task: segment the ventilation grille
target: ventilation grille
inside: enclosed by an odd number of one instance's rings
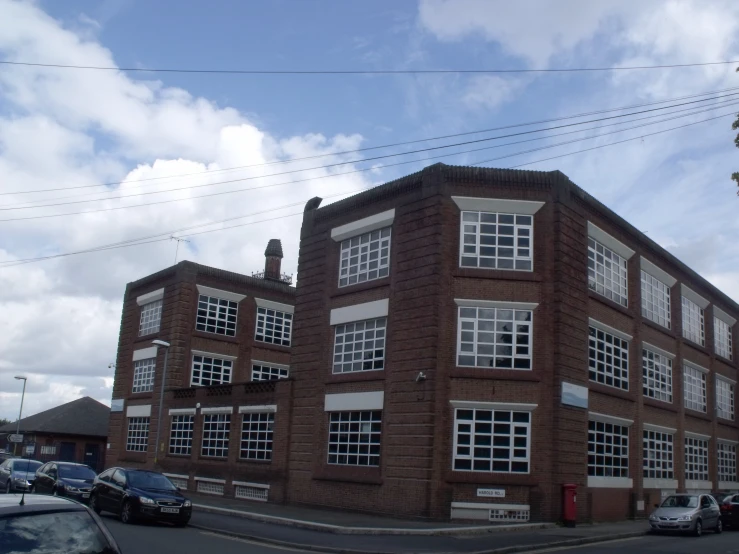
[[[223,484],[207,482],[203,481],[197,481],[197,492],[206,493],[204,494],[224,495],[224,486]]]
[[[530,514],[529,509],[490,509],[489,520],[492,522],[525,522],[529,521]]]
[[[248,486],[235,486],[235,497],[238,498],[251,500],[264,501],[268,501],[268,489]]]
[[[187,490],[188,486],[188,480],[170,477],[169,476],[169,480],[178,488],[182,490]]]

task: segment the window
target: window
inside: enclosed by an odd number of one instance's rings
[[[9,553],[74,552],[97,553],[114,552],[101,527],[86,511],[57,511],[49,513],[33,510],[17,509],[11,511],[0,520],[0,537],[2,538],[3,552]]]
[[[641,273],[641,294],[642,316],[655,322],[669,329],[671,324],[670,289],[666,284],[642,270]]]
[[[627,279],[627,260],[592,238],[588,238],[588,282],[591,289],[621,305],[627,306],[627,294],[628,290]]]
[[[291,330],[293,314],[284,312],[269,308],[261,307],[257,307],[257,325],[255,339],[260,341],[289,347],[291,342]]]
[[[706,393],[706,373],[685,364],[684,369],[684,404],[686,408],[705,413],[707,400]]]
[[[205,414],[203,417],[203,433],[201,453],[202,456],[222,457],[228,457],[230,429],[231,414]]]
[[[723,442],[718,442],[718,450],[717,454],[718,468],[718,478],[720,482],[737,482],[737,468],[736,445]]]
[[[243,413],[240,455],[242,459],[265,461],[271,461],[273,438],[274,412],[267,413]]]
[[[201,294],[199,297],[196,324],[196,329],[202,331],[230,336],[235,336],[238,304],[233,301],[218,298]]]
[[[533,216],[469,211],[462,211],[460,267],[470,267],[531,271],[533,266]]]
[[[148,445],[149,426],[150,418],[148,417],[132,417],[128,419],[128,426],[126,446],[126,450],[129,451],[146,452]]]
[[[147,392],[153,391],[155,368],[155,357],[134,362],[134,371],[132,392],[134,393]]]
[[[592,381],[629,391],[628,376],[628,342],[605,331],[591,326],[589,332],[589,377]]]
[[[648,349],[644,347],[642,360],[643,362],[643,392],[644,396],[665,402],[672,403],[672,360],[668,357]]]
[[[605,477],[628,478],[628,427],[611,423],[590,420],[589,424],[588,441],[588,476]]]
[[[340,246],[341,256],[339,278],[339,286],[341,287],[389,276],[389,265],[391,234],[391,228],[387,227],[347,239],[342,241]]]
[[[645,429],[643,433],[643,474],[644,478],[653,479],[674,479],[673,434]]]
[[[531,413],[518,411],[479,409],[467,409],[457,408],[455,412],[455,429],[453,457],[453,469],[459,471],[514,473],[529,473],[531,430]]]
[[[270,366],[260,362],[261,363],[253,363],[252,370],[252,381],[264,381],[289,378],[289,369],[285,367]]]
[[[722,379],[717,376],[716,381],[716,400],[717,416],[724,419],[734,420],[734,385],[732,382]]]
[[[498,308],[480,308],[459,306],[458,344],[458,366],[464,366],[530,370],[532,366],[532,322],[533,312],[529,310],[518,310]]]
[[[141,336],[158,332],[160,328],[161,315],[162,309],[162,300],[159,300],[142,305],[141,312],[139,334]]]
[[[233,361],[212,357],[200,355],[194,355],[193,360],[191,386],[195,386],[199,385],[204,386],[214,385],[231,382]]]
[[[194,415],[173,415],[171,418],[171,426],[169,448],[169,453],[175,455],[191,455],[194,420]]]
[[[708,441],[701,439],[690,437],[685,437],[685,480],[708,481]]]
[[[733,355],[732,346],[732,327],[724,321],[714,316],[714,328],[715,350],[717,354],[727,359],[731,360]]]
[[[683,296],[682,301],[683,336],[693,342],[702,346],[705,346],[705,336],[704,313],[703,309],[697,304]]]
[[[335,339],[333,373],[346,373],[384,369],[385,339],[386,335],[387,317],[380,318],[335,325]]]
[[[351,411],[349,412],[330,412],[329,419],[328,464],[362,466],[379,466],[380,458],[381,418],[382,411]]]

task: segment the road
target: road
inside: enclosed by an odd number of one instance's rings
[[[704,536],[698,538],[686,536],[657,536],[647,535],[643,537],[570,548],[537,549],[529,552],[543,553],[556,552],[560,554],[655,554],[696,554],[700,553],[721,554],[739,554],[739,532],[734,531],[716,535],[707,532]]]

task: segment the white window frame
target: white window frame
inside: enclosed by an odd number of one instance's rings
[[[157,333],[160,329],[163,303],[163,299],[158,299],[141,306],[140,322],[139,329],[139,337]]]
[[[156,357],[133,361],[134,366],[132,390],[132,393],[139,393],[152,392],[154,387],[154,383],[156,368]]]
[[[511,271],[533,271],[534,258],[533,254],[534,216],[526,214],[465,210],[460,213],[459,267]],[[510,233],[500,234],[500,227],[510,228]],[[489,265],[482,265],[482,260],[489,260]],[[501,249],[505,249],[507,255],[501,255]],[[501,245],[502,240],[511,244]],[[476,264],[466,263],[473,259]],[[483,244],[484,239],[487,243]]]
[[[382,453],[382,424],[383,414],[382,410],[354,410],[350,411],[329,411],[328,434],[327,464],[355,467],[379,467]]]
[[[191,386],[210,386],[224,384],[228,384],[232,382],[236,357],[222,355],[199,351],[192,351],[191,366]],[[203,375],[206,367],[210,367],[209,373],[211,376],[207,383]],[[213,376],[216,375],[215,369],[220,367],[220,380],[214,382]],[[196,378],[196,371],[198,375]]]
[[[598,417],[597,414],[590,413],[588,421],[588,479],[605,479],[624,480],[629,479],[629,431],[633,421],[607,416]],[[626,462],[625,466],[606,463],[608,458],[616,458]],[[615,437],[620,437],[621,442],[625,436],[625,444],[615,445]],[[598,441],[598,435],[603,435],[604,441]],[[603,446],[602,451],[598,452],[598,446]],[[610,441],[606,439],[606,435],[610,437]],[[591,441],[591,437],[595,437],[595,441]],[[621,449],[617,452],[613,448]]]
[[[674,443],[675,433],[651,428],[645,425],[643,432],[643,479],[674,480]]]
[[[683,370],[684,407],[696,411],[703,413],[707,413],[707,376],[708,370],[684,360]]]
[[[255,330],[255,341],[287,347],[291,346],[292,333],[293,311],[284,310],[271,306],[258,306],[257,310]],[[268,320],[272,318],[272,323]],[[267,328],[271,325],[271,329]],[[276,329],[279,325],[280,329]]]
[[[251,381],[255,382],[276,380],[289,378],[289,366],[287,365],[278,364],[256,360],[252,360]]]
[[[668,285],[643,269],[641,271],[641,310],[642,316],[668,329],[671,329],[671,291]]]
[[[220,458],[228,458],[230,446],[230,436],[231,416],[230,412],[226,413],[222,411],[207,413],[202,409],[203,420],[202,425],[201,452],[201,457]]]
[[[274,436],[274,431],[275,411],[257,409],[250,411],[240,408],[239,412],[242,416],[239,450],[239,455],[240,459],[244,460],[264,462],[270,462],[272,459]]]
[[[192,452],[192,448],[195,414],[170,414],[170,428],[169,455],[186,456],[190,456]]]
[[[196,316],[196,330],[203,332],[232,337],[236,337],[236,331],[238,320],[238,311],[239,301],[235,300],[233,294],[228,295],[217,296],[200,291],[198,298],[198,302]],[[223,291],[215,291],[215,289],[209,289],[217,293]]]
[[[340,288],[346,287],[383,278],[389,276],[392,239],[392,227],[387,227],[371,231],[345,239],[340,243],[339,250],[340,254],[338,284]]]
[[[733,327],[735,320],[714,307],[714,349],[717,355],[729,360],[733,360]]]
[[[739,480],[737,476],[737,443],[732,441],[728,441],[717,439],[717,465],[718,479],[719,483],[735,483]],[[730,487],[719,485],[719,488],[733,488]]]
[[[669,403],[673,403],[673,365],[674,355],[646,343],[643,343],[642,354],[642,364],[643,368],[642,383],[643,395],[648,398],[659,401]]]
[[[708,301],[683,284],[681,284],[682,336],[698,345],[705,346],[705,309],[710,305]]]
[[[716,374],[715,376],[716,408],[716,415],[720,418],[733,421],[735,417],[735,381]]]
[[[708,453],[709,439],[686,433],[684,453],[685,457],[685,477],[686,481],[709,481],[709,470]]]
[[[387,351],[387,317],[382,317],[337,324],[334,328],[334,344],[332,370],[333,374],[355,373],[373,371],[383,371],[385,367],[385,359]],[[357,341],[357,336],[361,333],[362,338]],[[365,367],[368,363],[371,367]],[[350,336],[352,340],[347,340]]]
[[[629,350],[632,337],[629,335],[590,318],[589,323],[588,357],[589,363],[589,380],[593,382],[625,391],[629,391]],[[616,375],[617,370],[621,375]],[[602,343],[602,349],[598,348]],[[618,358],[619,364],[615,363]]]
[[[625,307],[628,307],[628,258],[623,256],[593,236],[588,236],[588,285],[590,289],[616,303]]]
[[[127,428],[126,451],[135,452],[146,452],[148,449],[148,443],[150,423],[150,417],[128,417]]]

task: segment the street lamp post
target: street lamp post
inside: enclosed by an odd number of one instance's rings
[[[160,446],[160,434],[162,422],[162,415],[166,377],[168,357],[168,351],[171,343],[156,339],[151,342],[154,344],[165,348],[165,355],[162,375],[162,379],[158,412],[158,416],[155,447],[154,465],[157,465]]]
[[[27,377],[23,376],[15,376],[14,378],[17,380],[23,380],[23,387],[19,415],[17,423],[17,427],[16,434],[19,434],[20,428],[20,422],[22,415],[22,411],[24,399]],[[16,455],[17,445],[19,443],[14,443],[14,447],[13,451]]]

